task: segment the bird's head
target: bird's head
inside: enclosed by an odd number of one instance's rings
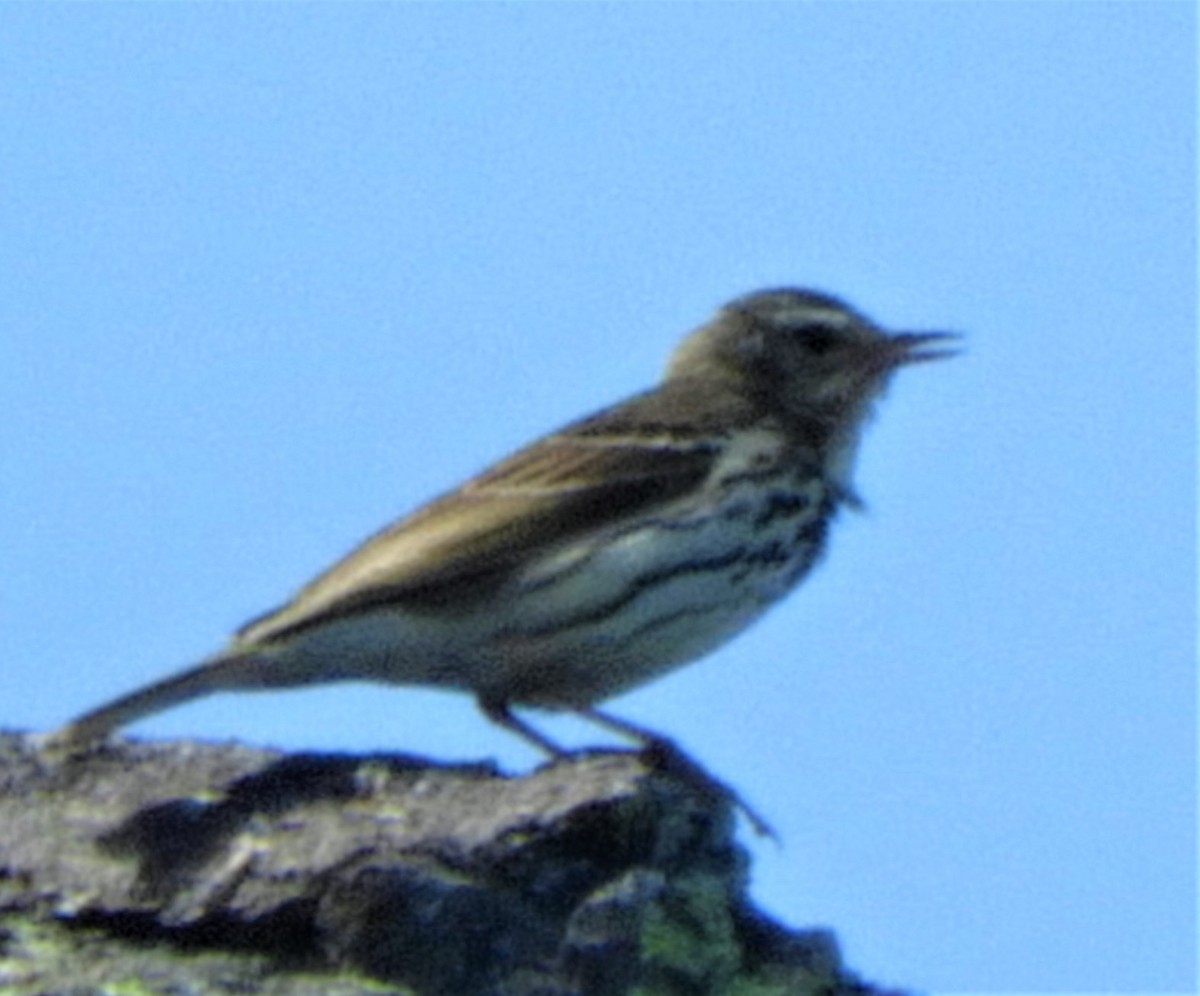
[[[676,349],[668,367],[667,378],[696,377],[733,381],[745,389],[795,412],[855,418],[862,414],[899,366],[951,356],[953,351],[940,345],[957,336],[944,332],[888,332],[840,300],[824,293],[798,289],[775,289],[751,293],[725,304],[710,322],[693,331]]]

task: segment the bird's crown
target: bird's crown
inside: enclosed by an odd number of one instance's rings
[[[741,379],[748,378],[761,385],[782,380],[824,381],[838,372],[861,367],[864,357],[887,341],[887,334],[841,300],[817,291],[793,289],[768,289],[739,297],[722,306],[713,319],[687,336],[672,355],[667,377],[697,376]]]
[[[754,320],[778,328],[811,327],[822,325],[833,328],[845,328],[872,324],[862,315],[839,298],[814,290],[785,288],[778,288],[753,292],[734,299],[721,308],[722,312],[744,315]]]

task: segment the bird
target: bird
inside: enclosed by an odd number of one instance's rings
[[[292,688],[342,680],[434,687],[469,693],[486,716],[553,756],[566,751],[513,709],[529,707],[573,713],[645,744],[661,741],[657,733],[599,709],[599,703],[709,654],[749,626],[805,579],[825,551],[830,527],[841,508],[861,505],[851,479],[860,437],[880,395],[898,369],[953,355],[954,332],[889,332],[837,297],[814,289],[776,288],[737,296],[680,341],[659,384],[544,436],[378,532],[303,587],[288,602],[237,629],[226,647],[197,664],[84,713],[51,735],[59,748],[87,749],[133,721],[212,693]]]

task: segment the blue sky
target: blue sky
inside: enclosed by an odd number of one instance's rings
[[[754,841],[754,896],[787,924],[832,926],[850,963],[872,980],[937,992],[1193,992],[1196,986],[1195,375],[1196,330],[1195,13],[1190,3],[627,5],[3,5],[0,110],[7,150],[0,159],[1,548],[5,556],[0,721],[37,730],[195,660],[382,524],[536,435],[654,382],[676,339],[729,297],[764,286],[795,283],[839,293],[888,326],[964,330],[964,357],[902,372],[867,436],[857,478],[869,509],[840,521],[827,563],[765,622],[713,657],[609,704],[611,710],[674,735],[776,823],[784,847]],[[530,768],[536,755],[483,720],[465,697],[420,690],[331,688],[210,700],[140,724],[137,735],[229,738],[298,748],[402,751]],[[595,743],[601,734],[557,718],[541,725],[568,743]]]

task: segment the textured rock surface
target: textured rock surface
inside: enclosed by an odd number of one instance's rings
[[[0,991],[13,994],[166,993],[316,994],[415,993],[424,996],[529,996],[846,994],[875,992],[842,969],[833,938],[825,931],[789,931],[751,909],[745,896],[746,855],[734,841],[731,805],[716,787],[626,753],[592,753],[549,765],[523,777],[504,777],[488,765],[448,766],[406,756],[287,755],[234,744],[117,742],[81,759],[50,761],[27,736],[0,734]]]

